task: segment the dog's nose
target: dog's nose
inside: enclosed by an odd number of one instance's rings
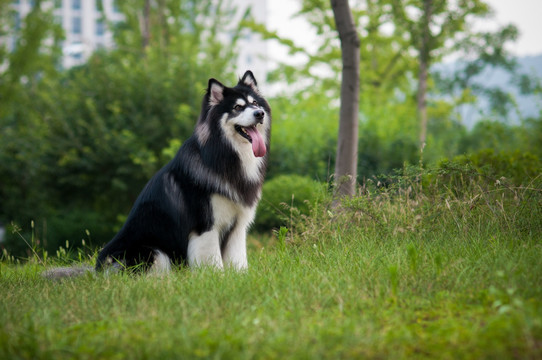
[[[264,111],[259,109],[260,110],[255,110],[253,114],[255,118],[260,122],[258,123],[263,123],[263,120],[265,115]]]

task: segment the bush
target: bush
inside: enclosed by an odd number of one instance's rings
[[[255,230],[264,232],[291,222],[291,218],[309,214],[310,204],[319,201],[324,197],[325,191],[325,185],[315,181],[307,177],[296,175],[280,175],[264,183],[262,199],[258,208],[254,226]]]
[[[338,109],[330,104],[325,94],[315,93],[307,97],[305,93],[294,97],[276,97],[269,100],[272,109],[278,110],[273,116],[273,121],[268,174],[270,179],[283,174],[294,174],[324,180],[333,172],[337,140],[338,126]]]
[[[49,217],[29,223],[12,223],[7,226],[6,237],[4,245],[11,255],[22,257],[31,257],[33,248],[38,248],[48,252],[50,254],[54,254],[59,248],[64,247],[68,250],[67,242],[70,248],[82,246],[92,250],[104,243],[108,242],[115,234],[115,230],[109,223],[104,221],[103,214],[89,209],[68,208],[64,209],[59,209],[51,212]]]
[[[452,178],[457,176],[457,172],[450,171],[454,169],[468,169],[472,175],[485,179],[486,181],[493,182],[503,177],[510,181],[513,185],[525,185],[529,183],[534,179],[542,174],[542,161],[536,156],[528,152],[523,153],[519,151],[507,152],[496,152],[492,149],[485,149],[468,155],[456,156],[452,160],[444,159],[438,165],[440,171],[448,173],[451,177],[452,183],[457,184],[457,179]],[[464,175],[464,171],[460,173]]]

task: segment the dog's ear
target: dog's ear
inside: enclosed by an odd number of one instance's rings
[[[212,106],[219,104],[224,98],[224,89],[225,87],[220,82],[213,78],[209,80],[207,92],[209,99],[209,104]]]
[[[257,90],[257,82],[253,74],[250,70],[247,70],[239,82],[239,84],[242,84],[250,87],[254,89],[255,90]]]

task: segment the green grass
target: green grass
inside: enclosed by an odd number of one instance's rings
[[[38,265],[1,265],[0,358],[188,358],[419,358],[534,358],[542,355],[542,264],[542,248],[538,242],[488,239],[448,239],[444,236],[433,241],[415,242],[360,237],[358,241],[330,242],[251,254],[249,273],[180,270],[162,278],[118,274],[110,276],[89,276],[58,282],[42,279],[38,273],[43,269]]]
[[[165,277],[140,276],[127,274],[91,275],[60,281],[45,280],[39,273],[56,263],[50,259],[45,265],[34,260],[22,265],[5,258],[0,265],[0,358],[5,359],[86,359],[191,359],[195,358],[262,359],[286,358],[453,359],[542,358],[542,243],[540,211],[541,199],[540,191],[505,186],[475,187],[452,192],[402,186],[387,190],[365,189],[363,194],[338,209],[315,205],[312,215],[287,225],[292,230],[262,248],[253,247],[249,254],[250,269],[246,272],[178,269]]]

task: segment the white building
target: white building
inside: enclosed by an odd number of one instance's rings
[[[61,23],[65,33],[65,41],[63,47],[63,65],[67,68],[84,63],[96,49],[103,48],[111,48],[114,44],[112,34],[107,28],[103,20],[102,12],[98,7],[97,1],[93,0],[55,0],[55,4],[54,15],[58,22]],[[102,0],[103,8],[103,12],[107,21],[114,22],[122,21],[123,17],[116,6],[114,0]]]
[[[237,71],[241,77],[245,70],[251,70],[254,74],[259,84],[263,84],[267,74],[267,42],[262,40],[261,36],[247,31],[238,43],[239,55],[237,65]],[[248,7],[250,7],[252,16],[255,21],[259,23],[265,24],[267,19],[267,0],[233,0],[233,4],[237,7],[237,14],[242,15]]]
[[[114,46],[112,34],[106,24],[110,22],[115,23],[123,20],[123,16],[115,4],[115,0],[51,0],[41,5],[47,7],[54,7],[53,12],[58,22],[62,24],[65,34],[65,40],[63,46],[63,66],[67,68],[84,63],[97,48],[110,48]],[[266,64],[267,48],[265,42],[260,37],[247,32],[238,42],[239,56],[236,70],[240,76],[247,68],[253,71],[257,79],[264,79],[267,72]],[[251,7],[253,19],[264,24],[266,20],[266,0],[232,0],[231,4],[237,8],[237,13],[239,17],[246,11],[247,7]],[[17,13],[16,26],[20,24],[21,20],[28,14],[34,5],[35,0],[14,0],[12,4]],[[98,6],[100,1],[103,7],[103,12]],[[102,20],[105,13],[106,23]]]
[[[53,8],[53,13],[57,21],[61,24],[65,34],[65,40],[63,44],[63,66],[67,68],[84,63],[90,56],[94,50],[104,47],[108,48],[113,46],[113,41],[112,34],[106,27],[102,20],[103,16],[101,11],[97,6],[97,0],[56,0],[43,2],[42,7],[48,9]],[[15,0],[12,5],[17,12],[17,16],[15,26],[20,26],[21,20],[25,18],[35,4],[35,0]],[[114,0],[101,0],[104,13],[108,21],[117,22],[123,19],[122,15],[115,6]]]

